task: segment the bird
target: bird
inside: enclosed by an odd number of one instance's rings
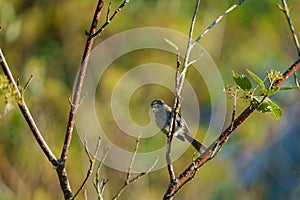
[[[156,124],[160,129],[163,133],[167,135],[169,132],[171,121],[172,111],[171,107],[166,104],[163,100],[159,99],[156,99],[151,102],[151,108],[155,115],[155,120]],[[176,122],[174,136],[182,141],[183,141],[187,140],[200,154],[204,153],[206,151],[207,147],[193,137],[186,123],[179,113],[176,118]]]

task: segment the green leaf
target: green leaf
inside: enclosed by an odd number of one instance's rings
[[[287,86],[286,87],[282,87],[280,88],[281,92],[282,90],[286,90],[299,89],[299,87],[295,86]]]
[[[259,108],[255,109],[258,111],[263,113],[267,113],[272,112],[276,119],[279,120],[282,115],[282,111],[280,107],[270,99],[268,98],[266,98],[261,104]],[[258,106],[258,105],[261,101],[263,97],[262,96],[258,96],[253,98],[253,104],[254,106]]]
[[[261,89],[261,92],[265,95],[272,95],[280,91],[280,88],[278,87],[274,87],[276,88],[269,89],[271,90]]]
[[[252,85],[249,79],[244,75],[240,75],[236,74],[233,70],[232,72],[232,76],[236,84],[243,90],[249,91],[252,87]]]
[[[282,110],[281,109],[277,104],[270,100],[269,103],[272,109],[272,111],[274,115],[277,120],[281,118],[282,114]]]
[[[268,100],[270,99],[266,98],[256,110],[260,112],[265,113],[272,112],[272,109],[270,105]],[[254,97],[253,100],[253,104],[255,107],[258,106],[258,105],[261,101],[263,97],[261,96],[256,96],[258,97]]]
[[[245,70],[248,72],[248,73],[259,86],[263,89],[265,89],[265,86],[262,80],[254,73],[248,69]]]

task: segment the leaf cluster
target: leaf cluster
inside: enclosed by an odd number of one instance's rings
[[[0,75],[0,97],[3,96],[5,101],[5,103],[11,102],[13,101],[17,101],[19,97],[18,94],[18,92],[9,81],[5,75]]]
[[[264,79],[262,79],[252,71],[246,68],[247,73],[253,80],[257,85],[253,86],[249,78],[244,74],[239,74],[233,71],[232,72],[232,76],[234,81],[236,85],[235,86],[227,85],[225,89],[226,93],[232,96],[236,99],[240,98],[250,102],[254,106],[255,106],[257,111],[264,113],[273,113],[276,119],[280,119],[282,115],[282,111],[280,107],[274,102],[269,98],[271,96],[282,90],[287,90],[297,88],[292,86],[288,87],[281,87],[283,88],[273,86],[275,82],[282,79],[282,74],[280,71],[272,70],[269,71]]]

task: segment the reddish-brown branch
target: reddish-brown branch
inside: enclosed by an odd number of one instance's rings
[[[61,187],[64,193],[65,199],[69,199],[73,197],[67,174],[67,172],[65,168],[65,164],[67,157],[71,141],[75,120],[75,115],[77,111],[78,104],[80,100],[80,96],[83,83],[85,75],[89,57],[93,46],[94,41],[94,37],[88,37],[83,55],[80,66],[79,73],[77,77],[75,85],[75,89],[70,107],[69,117],[68,121],[66,134],[60,160],[59,161],[59,165],[56,170],[58,175]],[[98,21],[99,21],[104,2],[104,0],[99,0],[96,8],[91,26],[89,32],[89,36],[95,33],[97,28]]]
[[[188,182],[193,179],[197,171],[201,166],[212,158],[217,150],[218,150],[234,130],[243,122],[248,118],[259,105],[255,106],[251,104],[251,105],[246,108],[234,121],[233,125],[231,124],[227,127],[225,131],[222,132],[218,139],[213,142],[207,150],[206,152],[201,155],[184,171],[177,177],[176,181],[171,182],[166,193],[165,194],[164,199],[169,199],[175,195],[183,185],[184,185]],[[298,68],[299,70],[300,64],[300,57],[296,62],[287,69],[283,74],[283,78],[277,81],[273,84],[273,87],[279,87],[286,81],[288,77],[295,73]],[[263,100],[261,101],[262,103],[265,98],[268,96],[264,96]]]
[[[283,74],[283,78],[279,80],[276,81],[273,85],[273,87],[278,87],[285,81],[286,81],[287,78],[294,74],[299,67],[300,63],[300,57],[294,64],[289,67],[290,68],[286,70]]]
[[[95,37],[99,35],[100,35],[100,34],[104,29],[105,27],[111,23],[111,22],[116,16],[125,6],[129,1],[130,0],[124,0],[120,5],[114,12],[111,17],[108,16],[109,12],[109,9],[108,11],[106,19],[106,22],[100,27],[98,31],[94,32],[91,36],[90,34],[90,37]]]
[[[88,37],[83,55],[81,62],[81,63],[78,76],[75,85],[75,90],[73,95],[72,102],[70,108],[69,117],[67,127],[66,135],[64,144],[61,156],[61,161],[65,161],[66,160],[70,144],[75,121],[74,120],[77,109],[78,104],[80,100],[80,96],[83,83],[85,75],[89,57],[93,46],[94,41],[94,37]],[[90,28],[89,35],[89,36],[95,33],[97,28],[98,21],[99,21],[102,8],[103,8],[104,0],[99,0],[96,8],[92,23]]]

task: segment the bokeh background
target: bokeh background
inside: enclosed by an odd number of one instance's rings
[[[89,27],[97,1],[48,1],[38,0],[34,1],[0,0],[0,44],[15,77],[20,79],[20,84],[24,85],[32,73],[34,77],[25,95],[29,107],[44,137],[56,155],[60,155],[65,133],[69,107],[68,98],[72,93],[73,84],[81,58],[86,38],[85,32]],[[300,112],[299,91],[283,91],[272,98],[283,110],[283,117],[278,121],[270,114],[253,113],[233,135],[217,157],[203,166],[193,181],[184,187],[175,199],[297,199],[299,192],[300,157],[299,138],[300,127],[297,121]],[[277,7],[282,1],[265,0],[246,1],[237,9],[229,15],[200,41],[215,61],[223,77],[224,84],[232,84],[231,70],[245,74],[245,68],[249,68],[263,78],[270,69],[283,71],[295,61],[298,56],[285,17]],[[56,173],[36,143],[21,113],[16,107],[0,120],[0,199],[63,199],[60,189]],[[139,27],[159,27],[173,29],[187,35],[195,2],[179,0],[140,0],[130,2],[96,41],[96,44],[120,32]],[[152,50],[130,52],[117,60],[109,68],[100,81],[97,92],[97,106],[99,118],[107,131],[111,132],[111,139],[117,144],[129,150],[134,148],[135,138],[127,136],[122,137],[122,132],[114,123],[110,108],[110,98],[114,85],[125,72],[138,65],[153,62],[176,66],[174,55]],[[168,174],[166,168],[151,173],[129,186],[120,199],[161,199],[168,185]],[[149,104],[153,98],[160,97],[171,103],[173,98],[172,92],[160,86],[144,86],[134,93],[130,102],[130,111],[134,120],[141,125],[149,123]],[[68,173],[73,191],[77,189],[86,175],[89,163],[82,144],[75,130],[67,163]],[[202,134],[207,127],[210,116],[210,97],[204,82],[200,76],[194,74],[192,67],[187,76],[197,94],[201,113],[200,123],[191,125],[199,127],[197,138],[201,140],[207,137]],[[195,29],[195,35],[199,34],[221,13],[236,1],[201,1]],[[101,172],[102,178],[110,178],[103,197],[110,199],[122,185],[126,174],[104,166]],[[150,139],[156,142],[141,141],[141,152],[152,150],[166,141],[163,135]],[[187,153],[174,163],[177,174],[192,160],[193,152],[191,148]],[[297,14],[300,9],[300,1],[289,1],[296,31],[300,29],[300,19]],[[227,104],[227,117],[224,127],[230,123],[232,99],[228,97]],[[96,199],[91,180],[87,185],[88,199]],[[248,104],[239,100],[238,105],[238,114]],[[117,0],[112,3],[112,8],[116,8],[121,1]],[[4,109],[4,100],[1,98],[0,109]],[[106,17],[103,11],[102,23]],[[294,84],[292,79],[286,85]],[[83,199],[82,193],[78,199]]]

